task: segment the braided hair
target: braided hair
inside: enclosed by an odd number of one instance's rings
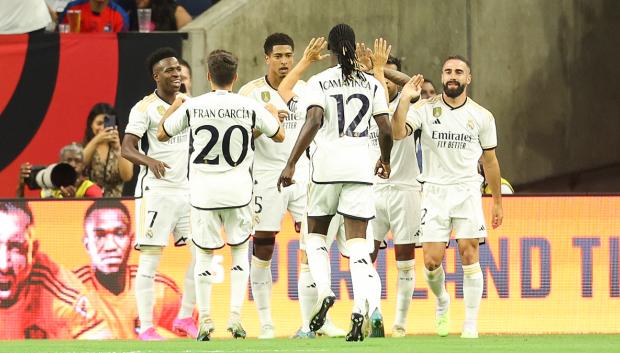
[[[356,48],[355,34],[352,28],[346,24],[338,24],[331,29],[328,36],[328,49],[333,53],[334,53],[341,67],[344,81],[353,80],[355,79],[354,74],[359,80],[364,80],[366,79],[360,69],[355,52]]]

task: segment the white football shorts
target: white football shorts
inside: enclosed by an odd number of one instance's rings
[[[169,235],[173,235],[175,246],[184,246],[190,237],[190,207],[189,194],[180,193],[176,188],[169,190],[144,190],[143,197],[135,200],[136,234],[136,241],[135,248],[139,249],[141,245],[158,246],[167,246]]]
[[[254,233],[252,222],[252,213],[250,204],[242,207],[211,210],[203,210],[191,207],[191,231],[193,243],[198,247],[205,250],[213,250],[223,248],[227,243],[230,247],[245,243]],[[222,227],[226,236],[225,242],[222,233]]]

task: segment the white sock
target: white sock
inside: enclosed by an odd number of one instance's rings
[[[270,303],[271,299],[272,278],[271,271],[271,260],[267,261],[262,260],[252,255],[252,261],[250,271],[251,286],[253,298],[257,307],[259,319],[261,326],[268,325],[273,325]]]
[[[194,272],[194,276],[196,288],[196,298],[200,319],[202,320],[210,315],[210,302],[214,272],[212,268],[213,253],[211,250],[197,249],[196,254],[196,260]]]
[[[143,332],[153,326],[154,294],[154,284],[155,276],[161,257],[161,247],[155,246],[142,246],[139,258],[138,269],[136,277],[135,293],[136,297],[136,302],[138,310],[138,315],[140,322],[140,332]]]
[[[428,284],[431,290],[437,298],[437,314],[440,315],[446,312],[448,308],[450,300],[449,296],[445,288],[445,273],[441,264],[436,270],[430,271],[425,267],[425,273]]]
[[[463,291],[465,307],[465,317],[464,328],[470,330],[477,331],[477,321],[479,309],[483,291],[483,274],[481,270],[479,262],[476,263],[462,266],[464,275],[463,282]]]
[[[298,283],[298,298],[301,311],[302,327],[301,326],[303,332],[310,332],[309,325],[310,315],[314,305],[317,301],[318,296],[318,292],[310,271],[308,264],[301,263]]]
[[[248,283],[249,270],[248,249],[248,243],[246,242],[240,245],[231,247],[232,262],[230,272],[231,289],[230,298],[230,309],[231,319],[239,319],[241,314],[241,309],[246,295],[246,291]]]
[[[396,261],[396,266],[398,270],[397,290],[396,311],[395,315],[394,326],[405,328],[406,326],[406,321],[409,307],[412,300],[412,296],[415,288],[415,259],[404,261]]]
[[[353,238],[346,241],[346,246],[350,256],[349,263],[350,271],[352,279],[354,299],[354,305],[353,312],[363,314],[367,313],[366,307],[366,303],[371,295],[368,295],[368,289],[371,288],[370,292],[374,292],[374,276],[370,267],[372,266],[368,250],[366,239],[362,238]]]
[[[194,276],[194,271],[196,259],[196,248],[191,242],[187,245],[191,253],[191,261],[187,269],[184,280],[184,290],[182,295],[181,306],[177,318],[182,319],[192,317],[193,312],[196,302],[196,294]]]
[[[381,313],[381,292],[382,288],[381,279],[376,269],[371,262],[369,265],[369,269],[370,275],[373,277],[369,283],[373,284],[371,288],[368,292],[367,298],[369,307],[369,316],[376,310]]]
[[[326,243],[326,236],[314,233],[310,233],[305,239],[306,249],[311,275],[315,282],[318,294],[319,295],[324,296],[332,293],[330,281],[330,265],[327,246]]]

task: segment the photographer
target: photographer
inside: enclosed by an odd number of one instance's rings
[[[121,197],[124,182],[131,180],[133,173],[133,165],[121,156],[120,151],[120,139],[116,121],[116,113],[111,105],[104,103],[97,103],[92,108],[87,119],[83,142],[84,148],[84,156],[85,174],[94,182],[102,188],[104,197]]]
[[[80,198],[84,197],[91,198],[103,197],[102,190],[94,183],[86,178],[83,174],[84,169],[83,156],[83,149],[79,144],[73,143],[62,148],[60,152],[60,163],[65,163],[73,167],[77,176],[75,183],[66,187],[52,188],[43,188],[41,191],[41,198]],[[29,162],[21,165],[19,177],[19,182],[16,195],[19,199],[24,197],[24,187],[31,176],[33,167]]]

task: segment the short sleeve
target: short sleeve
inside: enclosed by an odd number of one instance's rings
[[[265,135],[270,138],[276,135],[279,131],[280,127],[276,119],[269,111],[257,104],[255,108],[256,119],[256,123],[255,128],[261,132]]]
[[[372,108],[372,115],[375,116],[383,114],[389,114],[389,109],[384,88],[381,84],[376,84],[373,97]]]
[[[173,113],[164,121],[163,126],[164,132],[170,137],[174,136],[180,133],[186,129],[189,125],[189,105],[187,100]]]
[[[304,90],[303,98],[307,103],[307,107],[308,109],[314,106],[317,106],[325,110],[326,104],[326,100],[325,95],[319,83],[317,76],[313,76],[308,82]]]
[[[125,132],[136,136],[141,138],[148,129],[149,127],[149,122],[148,117],[145,111],[141,111],[136,106],[131,109],[127,126],[126,127]]]
[[[406,120],[406,124],[410,127],[412,132],[416,130],[421,129],[422,125],[423,117],[424,101],[420,101],[410,106],[410,107],[407,113]]]
[[[481,126],[479,133],[479,141],[481,146],[484,150],[488,149],[492,149],[497,147],[497,140],[495,120],[491,113],[490,113],[484,117]]]

